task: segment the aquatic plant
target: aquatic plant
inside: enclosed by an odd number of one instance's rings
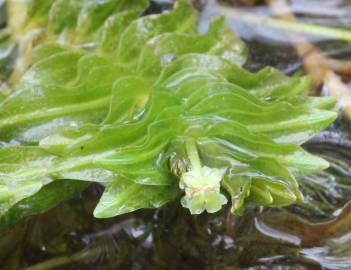
[[[178,1],[172,10],[156,15],[142,15],[149,2],[137,0],[50,0],[32,0],[25,3],[8,2],[11,17],[11,10],[25,10],[21,25],[9,26],[6,40],[0,44],[1,48],[27,48],[17,52],[15,68],[7,83],[12,86],[0,104],[0,138],[3,143],[0,149],[0,205],[1,227],[11,224],[24,216],[42,212],[79,192],[94,181],[104,186],[105,190],[94,212],[95,217],[106,218],[144,208],[158,207],[182,195],[181,204],[195,214],[218,211],[230,198],[233,213],[241,214],[246,205],[283,206],[304,200],[295,177],[302,174],[321,171],[329,165],[326,161],[303,150],[300,145],[331,123],[336,117],[333,97],[308,97],[310,82],[308,77],[288,77],[269,67],[253,74],[243,68],[247,55],[247,48],[235,35],[222,18],[213,18],[207,33],[197,34],[198,14],[187,1]],[[39,38],[32,39],[34,33],[40,32]]]

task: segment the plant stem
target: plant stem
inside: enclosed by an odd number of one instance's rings
[[[201,164],[200,157],[199,157],[197,149],[195,140],[193,139],[189,139],[191,140],[186,141],[186,150],[190,161],[191,169],[195,171],[200,171],[202,167]]]
[[[41,263],[36,264],[22,270],[47,270],[72,263],[79,261],[87,257],[89,257],[100,253],[102,249],[96,248],[89,250],[83,250],[79,252],[72,255],[63,256],[50,259]]]
[[[219,5],[215,5],[214,11],[232,19],[243,21],[249,23],[257,24],[279,29],[300,33],[307,34],[340,40],[351,41],[351,31],[344,29],[325,26],[295,21],[290,21],[282,19],[274,18],[269,17],[251,13],[241,10],[233,8],[227,8]]]

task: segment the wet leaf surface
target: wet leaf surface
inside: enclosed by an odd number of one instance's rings
[[[351,209],[349,202],[351,198],[351,144],[349,123],[341,119],[333,127],[317,136],[304,146],[311,151],[323,155],[331,164],[331,168],[322,174],[305,176],[299,180],[306,199],[305,203],[281,209],[249,209],[243,217],[231,216],[228,209],[218,214],[193,217],[176,202],[165,206],[157,210],[142,210],[115,218],[100,220],[92,217],[92,213],[102,192],[101,186],[92,185],[77,197],[63,203],[46,213],[26,218],[12,228],[0,232],[0,269],[22,269],[33,265],[33,269],[148,269],[226,269],[248,269],[252,270],[275,269],[336,269],[349,269],[351,262],[351,241],[350,237]],[[300,62],[288,45],[278,45],[258,38],[250,43],[250,59],[246,66],[252,70],[256,70],[267,64],[275,66],[287,73],[293,73],[300,68]],[[292,1],[296,9],[303,13],[323,13],[324,11],[303,7],[299,1]],[[343,6],[342,1],[334,1],[329,8]],[[331,51],[335,50],[335,46],[327,42],[325,46]],[[345,51],[349,53],[347,45]]]
[[[40,263],[37,269],[229,269],[322,269],[348,269],[351,256],[351,241],[348,236],[350,232],[351,208],[347,203],[351,198],[351,188],[350,171],[351,160],[348,149],[351,144],[350,136],[346,132],[348,123],[338,122],[334,127],[312,140],[306,147],[315,152],[320,153],[331,162],[331,168],[321,175],[311,175],[301,179],[304,194],[307,199],[304,205],[298,205],[280,209],[250,209],[243,217],[233,216],[227,210],[215,215],[192,216],[176,203],[166,205],[158,210],[142,210],[115,218],[103,220],[93,218],[91,213],[102,190],[98,185],[91,186],[78,197],[64,203],[46,213],[27,218],[10,229],[1,232],[0,249],[1,269],[20,269]]]

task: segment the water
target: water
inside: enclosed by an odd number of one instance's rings
[[[249,208],[245,215],[241,217],[231,215],[228,209],[217,214],[192,216],[176,202],[157,210],[143,210],[111,219],[101,220],[92,217],[92,212],[102,191],[100,186],[92,185],[80,195],[43,214],[27,218],[11,228],[0,232],[0,269],[45,269],[68,270],[72,269],[101,270],[109,269],[156,270],[168,269],[195,270],[219,270],[248,269],[252,270],[351,269],[351,202],[351,145],[351,135],[348,121],[340,118],[331,128],[323,132],[304,146],[311,151],[320,154],[330,161],[331,167],[327,171],[317,175],[308,175],[299,179],[306,199],[305,203],[279,209]],[[266,38],[261,39],[259,35],[253,38],[243,35],[250,48],[250,57],[246,66],[253,71],[267,65],[272,65],[287,73],[293,73],[300,69],[301,63],[289,44],[274,41]],[[333,11],[328,19],[343,10],[339,8],[351,7],[342,1],[324,1],[328,6],[316,5],[316,1],[311,1],[311,6],[303,5],[301,1],[294,0],[292,5],[296,11],[311,19],[324,18],[326,8]],[[346,55],[351,52],[343,42],[339,47],[334,43],[321,43],[336,55]],[[163,9],[159,6],[154,6],[155,10]]]

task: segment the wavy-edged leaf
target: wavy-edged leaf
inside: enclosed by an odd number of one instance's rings
[[[168,33],[156,36],[148,41],[141,52],[138,67],[138,72],[142,75],[148,78],[157,78],[160,72],[172,62],[180,56],[185,54],[198,53],[213,55],[215,55],[230,62],[241,66],[246,60],[246,48],[244,44],[236,38],[236,36],[230,31],[228,29],[223,18],[217,18],[211,22],[209,31],[203,35],[192,35],[181,33]]]
[[[0,209],[0,215],[3,214],[16,203],[36,193],[45,185],[52,181],[48,174],[47,168],[51,165],[55,157],[36,147],[14,146],[0,148],[1,165],[0,163],[0,202],[1,200]]]
[[[42,6],[48,14],[41,10],[30,12],[27,26],[21,26],[24,33],[40,26],[44,35],[28,61],[31,67],[17,83],[11,94],[0,103],[0,138],[7,144],[18,143],[23,145],[0,148],[0,210],[4,214],[27,198],[32,198],[35,212],[36,195],[52,185],[60,186],[64,179],[101,183],[106,189],[95,211],[97,217],[109,217],[143,208],[157,207],[172,200],[181,188],[186,194],[182,201],[193,202],[192,212],[199,213],[206,209],[218,209],[227,201],[220,191],[225,189],[232,199],[232,211],[241,214],[247,202],[268,206],[283,206],[302,199],[295,176],[308,172],[320,171],[328,166],[327,162],[303,150],[300,145],[334,120],[337,114],[331,110],[334,100],[327,98],[307,97],[310,81],[308,77],[288,77],[269,67],[254,74],[242,68],[247,53],[244,45],[224,23],[224,19],[214,19],[207,34],[196,35],[198,14],[186,0],[178,1],[172,11],[137,18],[147,5],[146,1],[108,0],[83,0],[79,1],[57,0]],[[29,3],[29,10],[41,1],[33,1]]]
[[[107,218],[144,208],[157,208],[174,199],[178,193],[178,189],[173,186],[160,186],[158,187],[141,185],[134,182],[131,182],[122,178],[117,179],[107,187],[98,204],[94,212],[94,216],[98,218]]]
[[[147,41],[154,37],[163,33],[175,32],[178,33],[196,33],[198,17],[197,13],[188,2],[183,0],[176,3],[172,12],[167,11],[159,15],[151,15],[139,18],[130,24],[122,34],[117,52],[117,60],[126,63],[132,66],[136,64],[143,47]]]
[[[14,224],[21,219],[25,217],[42,213],[58,205],[64,200],[74,196],[78,194],[86,188],[89,183],[79,181],[69,180],[59,180],[51,183],[45,186],[33,195],[25,198],[17,203],[4,214],[0,218],[0,229],[3,229]]]

